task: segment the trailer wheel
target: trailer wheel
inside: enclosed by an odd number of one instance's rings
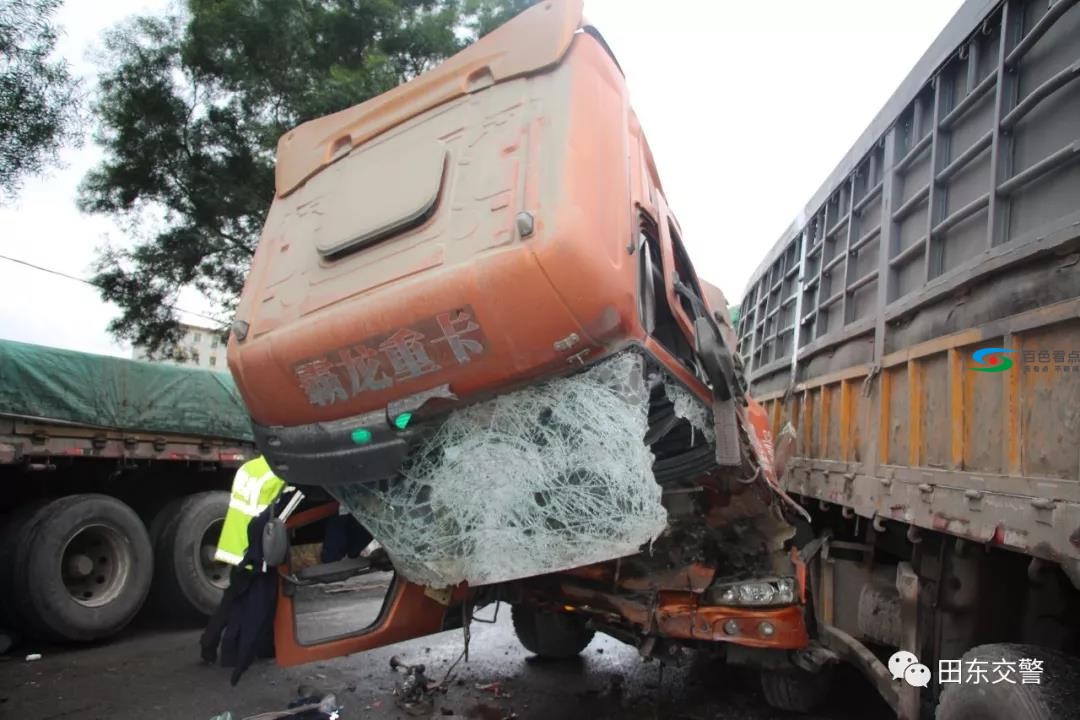
[[[811,712],[820,706],[827,698],[831,689],[834,672],[834,667],[827,665],[816,672],[812,672],[796,667],[780,669],[762,669],[759,674],[761,688],[767,704],[772,708],[792,712]]]
[[[537,656],[548,659],[567,659],[578,655],[593,639],[595,631],[587,626],[585,619],[566,613],[545,612],[529,606],[519,604],[512,607],[512,619],[515,632],[522,645]]]
[[[172,616],[207,617],[216,609],[229,582],[229,565],[216,561],[214,555],[229,503],[229,492],[213,491],[195,494],[177,499],[161,509],[151,524],[155,558],[155,571],[152,602],[156,609]]]
[[[95,494],[80,494],[57,499],[42,507],[23,528],[15,560],[15,579],[25,591],[17,598],[17,609],[37,633],[61,640],[87,641],[107,637],[119,631],[133,619],[147,597],[153,572],[152,551],[147,531],[133,509],[113,497]]]
[[[16,552],[20,545],[20,539],[27,524],[44,503],[44,501],[37,501],[17,508],[0,519],[0,626],[16,635],[18,629],[22,624],[17,612],[15,591],[16,587],[14,580]]]
[[[1070,717],[1075,715],[1075,689],[1080,680],[1080,663],[1066,655],[1040,646],[1019,644],[988,644],[973,648],[963,655],[962,666],[966,671],[969,661],[976,660],[987,661],[985,682],[955,684],[949,683],[944,686],[935,715],[936,720],[1036,720]],[[1042,660],[1042,669],[1038,683],[1023,684],[1018,668],[1020,659]],[[1013,682],[1001,681],[992,663],[1012,662],[1013,671],[1006,671]]]

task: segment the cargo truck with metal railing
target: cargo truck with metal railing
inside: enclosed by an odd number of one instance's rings
[[[1064,692],[1075,682],[1080,641],[1080,249],[1080,8],[1075,0],[968,0],[753,274],[740,308],[739,347],[754,396],[769,409],[774,434],[791,424],[797,439],[784,487],[810,511],[821,544],[811,573],[818,628],[833,649],[863,667],[903,717],[927,716],[935,704],[938,719],[1077,717]],[[881,662],[897,649],[912,652],[934,676],[925,690],[899,679]],[[1004,681],[991,667],[1012,671]]]

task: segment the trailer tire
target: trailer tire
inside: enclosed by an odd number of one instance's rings
[[[23,528],[15,560],[15,580],[23,589],[16,602],[18,612],[36,634],[57,640],[90,641],[111,636],[127,625],[136,615],[148,595],[153,571],[153,554],[146,528],[133,509],[113,497],[96,494],[80,494],[61,498],[44,505]]]
[[[831,689],[835,669],[830,664],[814,672],[795,667],[778,669],[762,669],[759,674],[760,684],[766,703],[772,708],[785,711],[801,713],[810,712],[818,708],[827,698]]]
[[[1080,681],[1080,663],[1067,655],[1035,645],[1001,643],[974,647],[963,656],[962,667],[967,668],[970,660],[981,660],[989,662],[1012,661],[1017,668],[1020,659],[1029,658],[1043,660],[1043,669],[1038,684],[1023,684],[1018,674],[1012,676],[1015,684],[1003,680],[993,684],[990,679],[997,679],[991,664],[986,665],[986,682],[975,683],[947,684],[941,694],[935,716],[936,720],[1036,720],[1071,717],[1075,714],[1075,688]]]
[[[228,507],[230,496],[226,491],[209,491],[179,498],[164,506],[157,514],[151,524],[151,536],[154,548],[155,570],[151,605],[160,612],[172,617],[202,619],[212,614],[220,602],[229,578],[229,565],[213,561],[213,554]]]
[[[0,627],[15,633],[26,622],[18,616],[15,589],[15,562],[25,527],[45,501],[37,501],[17,508],[0,519]]]
[[[523,646],[529,651],[542,658],[556,660],[567,659],[577,656],[593,639],[595,631],[587,626],[585,619],[568,613],[545,612],[530,606],[518,604],[512,607],[512,619],[515,633]]]

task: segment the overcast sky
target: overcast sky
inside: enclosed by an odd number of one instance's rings
[[[961,0],[775,0],[755,3],[726,0],[668,0],[662,5],[642,0],[586,0],[586,17],[601,30],[627,75],[632,101],[650,141],[667,194],[698,272],[738,303],[750,273],[828,175],[959,6]],[[122,245],[125,233],[105,218],[80,214],[73,205],[79,180],[101,157],[90,140],[83,148],[63,153],[65,168],[28,183],[17,202],[0,209],[0,253],[82,277],[90,275],[95,249],[108,239]],[[131,350],[113,341],[104,329],[117,310],[101,302],[94,288],[0,260],[0,337],[93,352],[128,355]],[[90,55],[102,32],[132,14],[165,10],[168,0],[68,0],[58,17],[65,31],[59,50],[91,85],[94,68]]]

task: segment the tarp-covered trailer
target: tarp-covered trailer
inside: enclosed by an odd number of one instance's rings
[[[255,453],[248,416],[229,374],[83,353],[0,340],[0,554],[0,631],[79,641],[108,637],[129,623],[148,597],[170,616],[207,614],[215,607],[228,580],[227,568],[213,561],[213,552],[228,503],[228,488],[236,468]]]

